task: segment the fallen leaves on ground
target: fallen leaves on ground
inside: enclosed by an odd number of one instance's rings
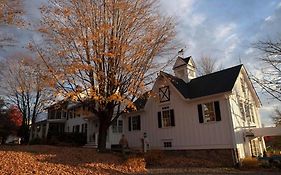
[[[108,153],[99,153],[92,149],[63,147],[46,146],[36,145],[31,146],[0,146],[0,174],[3,175],[34,174],[38,175],[45,174],[57,174],[64,175],[73,174],[77,175],[92,174],[96,175],[117,174],[141,174],[146,172],[144,158],[131,158],[125,159],[121,157],[114,154]]]

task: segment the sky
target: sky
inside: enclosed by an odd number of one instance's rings
[[[281,0],[160,0],[159,10],[165,15],[172,16],[175,18],[176,22],[177,37],[185,48],[185,56],[191,55],[196,60],[203,56],[209,56],[214,59],[225,68],[233,66],[242,63],[244,64],[249,73],[256,74],[262,63],[258,60],[260,53],[252,47],[252,44],[260,40],[280,38],[281,32]],[[36,42],[40,42],[40,36],[31,30],[21,29],[16,27],[4,26],[0,26],[0,36],[10,36],[17,39],[14,43],[14,47],[6,47],[0,48],[0,59],[4,58],[17,52],[22,52],[26,51],[25,46],[32,40]],[[40,19],[40,12],[38,8],[45,0],[24,0],[25,14],[25,18],[30,21],[35,29]],[[260,111],[262,122],[267,126],[271,124],[270,114],[273,108],[281,105],[276,102],[271,100],[268,96],[262,94],[258,92],[263,105]]]

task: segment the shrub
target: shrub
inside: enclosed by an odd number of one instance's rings
[[[258,168],[259,167],[259,163],[257,159],[255,159],[257,158],[248,157],[244,158],[241,162],[242,169],[243,168]]]
[[[42,139],[41,139],[37,137],[38,138],[35,138],[29,141],[29,144],[32,145],[37,145],[42,143]]]

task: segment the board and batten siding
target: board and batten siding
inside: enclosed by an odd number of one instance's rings
[[[250,89],[252,85],[250,83],[248,78],[246,74],[246,72],[241,71],[237,79],[233,89],[232,93],[229,97],[230,112],[231,112],[235,138],[236,147],[238,151],[239,155],[239,158],[243,158],[247,156],[251,156],[250,146],[249,139],[245,139],[245,131],[251,127],[262,127],[261,124],[259,113],[258,109],[259,109],[258,105],[254,98],[255,94],[256,93],[252,90],[254,89]],[[245,116],[243,116],[239,107],[239,99],[245,99],[250,102],[253,106],[253,111],[255,122],[247,122],[245,118]],[[242,90],[242,85],[241,78],[243,79],[245,84],[247,88],[246,89],[248,94],[245,98],[245,94]],[[263,139],[261,144],[260,142],[260,147],[264,149],[264,141]]]
[[[159,103],[158,99],[154,98],[149,99],[143,111],[135,112],[128,114],[125,118],[124,125],[125,127],[124,132],[129,142],[129,146],[131,147],[142,148],[142,140],[144,131],[147,134],[148,141],[150,145],[150,149],[170,149],[174,150],[185,149],[228,149],[233,148],[233,134],[230,128],[230,114],[228,108],[228,102],[224,95],[214,97],[210,97],[199,100],[186,101],[168,81],[162,81],[158,79],[153,88],[154,93],[158,94],[159,85],[168,85],[170,90],[170,101],[162,103]],[[199,123],[199,119],[197,105],[214,101],[219,101],[221,116],[221,121],[205,123]],[[162,110],[162,107],[167,107],[174,110],[175,125],[174,127],[158,128],[158,112]],[[141,115],[141,131],[128,131],[128,116],[133,116],[136,115]],[[172,148],[164,148],[164,141],[172,141]]]

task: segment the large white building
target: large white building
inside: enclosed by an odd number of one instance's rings
[[[87,104],[76,103],[68,100],[65,100],[48,107],[46,117],[40,117],[44,120],[39,121],[34,125],[30,135],[30,140],[37,138],[49,138],[49,139],[53,136],[58,136],[65,133],[80,133],[80,135],[86,137],[86,143],[87,141],[86,147],[97,147],[98,139],[98,135],[99,125],[98,118],[92,113]],[[118,144],[122,134],[123,130],[123,123],[122,119],[119,119],[109,127],[108,132],[106,147],[110,148],[112,144]]]
[[[119,119],[109,128],[107,142],[107,149],[113,144],[118,144],[122,134],[128,139],[129,147],[133,149],[145,150],[149,149],[164,150],[176,150],[212,152],[222,155],[227,158],[231,159],[231,163],[236,163],[242,158],[249,156],[257,156],[262,155],[266,148],[263,137],[267,135],[281,135],[281,128],[262,128],[259,113],[259,109],[261,105],[260,101],[244,66],[240,65],[202,76],[196,78],[196,67],[191,57],[183,58],[179,56],[173,68],[175,76],[164,72],[160,72],[151,91],[145,93],[142,97],[135,101],[137,110],[124,115]],[[88,146],[97,146],[99,122],[87,105],[67,101],[63,101],[48,108],[48,115],[47,119],[37,123],[31,134],[31,138],[41,137],[47,137],[54,134],[76,132],[85,134]]]
[[[173,68],[175,76],[169,74],[161,71],[151,91],[146,94],[135,102],[138,110],[130,113],[123,117],[124,125],[123,131],[129,142],[130,148],[142,149],[144,145],[150,146],[147,149],[174,150],[214,150],[221,154],[227,154],[233,158],[233,162],[237,162],[241,158],[248,156],[256,156],[261,155],[265,149],[263,137],[255,137],[251,131],[255,128],[262,128],[259,113],[259,109],[261,105],[260,101],[250,80],[244,66],[240,65],[202,76],[196,78],[196,72],[195,65],[191,57],[185,58],[178,57],[178,58]]]

